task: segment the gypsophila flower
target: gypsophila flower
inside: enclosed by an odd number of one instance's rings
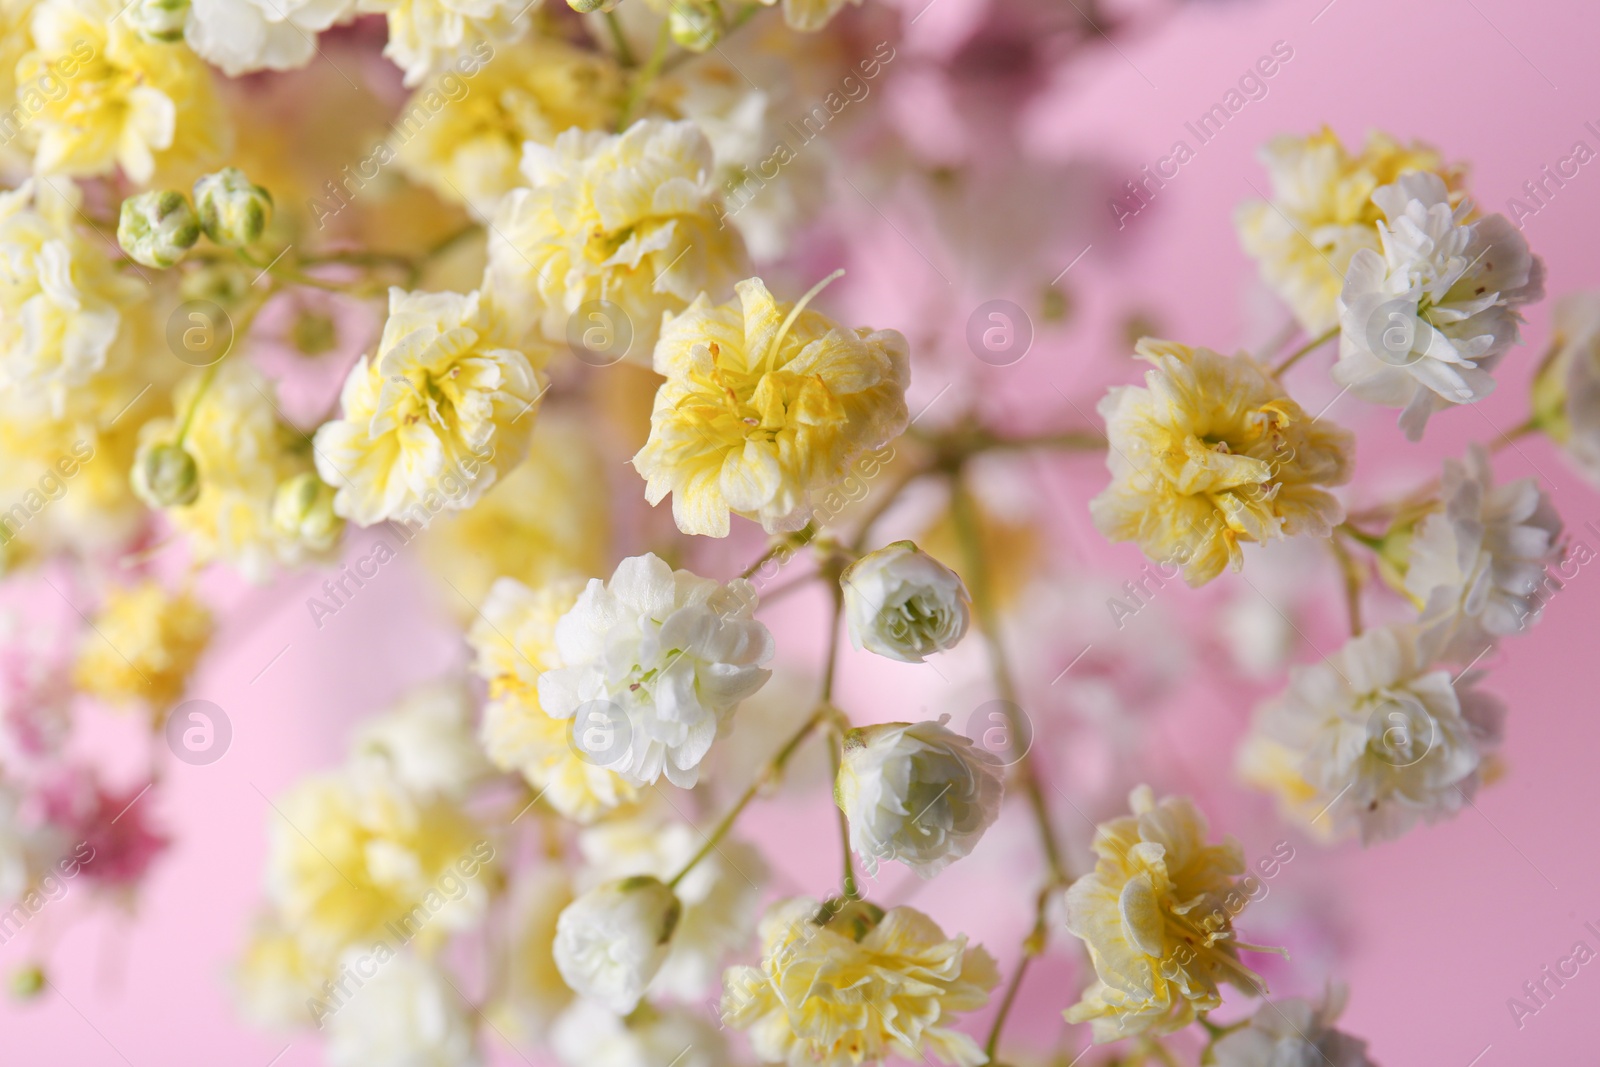
[[[1311,827],[1337,834],[1357,829],[1364,843],[1397,838],[1420,819],[1430,823],[1456,812],[1470,800],[1480,782],[1487,754],[1498,744],[1504,709],[1498,699],[1475,688],[1482,672],[1467,671],[1452,682],[1452,671],[1432,665],[1432,648],[1415,628],[1390,626],[1367,631],[1322,663],[1291,669],[1288,690],[1262,708],[1253,733],[1276,747],[1278,773],[1258,783],[1275,789],[1291,815],[1314,820]]]
[[[198,660],[210,642],[213,630],[212,615],[198,599],[186,592],[170,594],[157,582],[147,581],[137,585],[111,588],[83,642],[73,669],[74,681],[84,692],[118,704],[141,703],[161,715],[182,695]]]
[[[570,317],[584,305],[604,299],[619,308],[632,335],[628,358],[648,364],[663,314],[680,312],[704,291],[720,298],[742,272],[745,252],[735,230],[719,226],[720,202],[712,181],[714,161],[709,143],[693,123],[640,120],[618,135],[572,128],[558,135],[552,145],[525,143],[521,168],[528,186],[506,194],[492,222],[485,291],[512,323],[536,329],[553,342],[566,339]]]
[[[1338,323],[1337,303],[1351,258],[1359,249],[1377,249],[1380,209],[1372,200],[1373,191],[1412,171],[1436,173],[1453,191],[1459,184],[1460,168],[1446,165],[1436,150],[1420,143],[1403,144],[1380,132],[1370,132],[1360,153],[1351,153],[1328,128],[1307,137],[1287,135],[1275,138],[1260,152],[1272,186],[1271,202],[1250,201],[1239,209],[1236,222],[1244,249],[1259,261],[1262,278],[1291,308],[1304,331],[1319,335]]]
[[[484,1062],[477,1047],[477,1023],[470,1007],[439,962],[430,962],[404,950],[375,964],[367,946],[350,950],[348,970],[361,965],[376,971],[343,1002],[326,1013],[326,1056],[329,1067],[479,1067]]]
[[[925,879],[934,877],[949,865],[970,853],[999,813],[1003,790],[1002,765],[996,756],[946,727],[947,715],[938,722],[892,723],[853,729],[845,737],[841,764],[835,787],[836,804],[848,816],[851,846],[862,858],[867,873],[875,875],[880,860],[899,860]]]
[[[354,14],[355,0],[191,0],[184,36],[192,50],[233,77],[260,70],[287,70],[305,66],[316,54],[317,34]]]
[[[1372,198],[1385,215],[1378,227],[1382,250],[1362,249],[1352,256],[1339,302],[1340,354],[1332,376],[1362,400],[1403,409],[1399,423],[1410,440],[1420,440],[1430,415],[1450,405],[1477,402],[1495,388],[1490,372],[1519,338],[1520,306],[1543,297],[1543,266],[1514,226],[1501,214],[1469,219],[1469,206],[1453,204],[1446,183],[1435,174],[1415,173],[1373,191]]]
[[[633,1012],[667,956],[670,942],[683,908],[671,889],[652,875],[639,875],[605,884],[582,895],[560,914],[554,945],[554,959],[564,979],[578,994],[598,1000],[620,1016]]]
[[[117,235],[120,247],[133,259],[147,266],[160,269],[174,266],[199,239],[201,228],[193,208],[182,193],[167,190],[149,192],[125,199],[121,206]]]
[[[229,167],[202,177],[194,183],[193,193],[200,224],[209,240],[227,247],[245,247],[259,240],[272,215],[273,203],[270,193],[260,186],[253,184],[240,169]]]
[[[324,481],[338,489],[334,504],[337,514],[365,527],[389,518],[424,522],[442,509],[467,509],[502,474],[522,458],[546,381],[526,354],[504,344],[476,293],[408,293],[397,288],[390,290],[389,313],[375,359],[362,358],[352,369],[340,395],[342,418],[322,425],[315,435],[317,469]]]
[[[977,1067],[989,1061],[972,1037],[953,1028],[958,1014],[982,1009],[1000,978],[994,961],[982,947],[968,948],[965,936],[948,939],[931,918],[907,906],[884,911],[862,902],[840,907],[798,897],[772,905],[760,925],[763,958],[759,967],[733,967],[725,975],[721,1011],[725,1025],[748,1031],[753,1049],[763,1062],[799,1067],[858,1067],[894,1056],[911,1061],[932,1059],[959,1067]]]
[[[190,0],[131,0],[124,16],[131,21],[146,40],[171,43],[183,40],[190,11]]]
[[[1218,1039],[1212,1049],[1212,1063],[1217,1067],[1376,1067],[1366,1055],[1366,1043],[1334,1028],[1334,1023],[1342,1011],[1346,997],[1342,987],[1330,990],[1321,1004],[1297,998],[1272,1002],[1260,1008],[1243,1029],[1233,1031]]]
[[[567,1067],[649,1067],[658,1063],[670,1067],[731,1067],[735,1061],[730,1057],[724,1035],[701,1015],[688,1009],[643,1006],[624,1019],[593,1001],[579,1001],[563,1014],[554,1027],[549,1042],[559,1061]]]
[[[951,649],[963,638],[970,621],[970,599],[960,576],[907,541],[898,540],[853,562],[840,577],[851,644],[901,662],[922,663],[927,655]]]
[[[1521,632],[1539,620],[1545,596],[1560,583],[1546,581],[1546,565],[1555,561],[1562,523],[1550,501],[1531,477],[1495,487],[1486,451],[1474,443],[1464,461],[1446,460],[1441,485],[1442,508],[1421,519],[1410,542],[1404,589],[1423,607],[1422,624],[1443,627],[1449,634],[1448,654],[1470,661],[1501,637]]]
[[[1134,540],[1152,561],[1180,568],[1190,586],[1204,585],[1228,566],[1243,568],[1241,544],[1301,535],[1326,538],[1343,517],[1343,506],[1324,488],[1341,484],[1349,478],[1354,438],[1325,420],[1311,418],[1270,375],[1246,356],[1227,357],[1206,349],[1146,338],[1136,345],[1136,354],[1156,367],[1145,374],[1146,387],[1113,387],[1097,408],[1106,421],[1112,484],[1089,504],[1096,527],[1111,541]]]
[[[556,627],[556,643],[562,666],[538,675],[539,702],[551,716],[578,720],[573,726],[573,743],[599,766],[610,768],[638,785],[651,784],[664,775],[674,784],[688,789],[697,782],[699,764],[739,702],[760,688],[771,673],[763,667],[773,654],[772,639],[766,627],[752,618],[756,600],[753,588],[741,578],[725,586],[683,570],[675,570],[652,553],[623,560],[608,583],[594,578]]]
[[[359,11],[386,14],[389,38],[383,53],[404,71],[404,84],[415,87],[432,74],[453,66],[461,73],[472,73],[493,57],[497,45],[517,41],[530,27],[529,0],[356,0]]]
[[[844,329],[805,305],[821,285],[795,305],[779,304],[758,278],[738,284],[738,300],[714,307],[702,294],[687,310],[665,322],[655,356],[655,370],[668,378],[657,391],[649,440],[632,461],[647,483],[646,498],[653,506],[671,493],[676,525],[686,533],[726,537],[733,512],[759,521],[768,532],[799,530],[812,519],[812,497],[842,481],[857,458],[903,432],[909,419],[904,395],[909,382],[909,352],[904,336],[893,330]]]
[[[1557,346],[1534,382],[1533,393],[1535,415],[1540,429],[1561,445],[1569,458],[1592,484],[1600,485],[1600,293],[1580,292],[1566,295],[1556,302],[1553,317]]]
[[[420,794],[436,793],[454,797],[464,796],[473,784],[486,775],[489,769],[471,728],[474,700],[463,679],[449,678],[419,686],[407,692],[389,711],[363,722],[354,736],[352,750],[354,757],[382,759],[397,781]]]
[[[1206,819],[1186,797],[1166,797],[1157,802],[1149,786],[1140,786],[1130,795],[1131,814],[1097,825],[1093,846],[1098,859],[1093,871],[1074,882],[1067,892],[1067,928],[1087,945],[1098,978],[1064,1015],[1070,1023],[1090,1022],[1096,1044],[1142,1033],[1164,1034],[1182,1028],[1221,1004],[1220,982],[1254,993],[1266,991],[1261,978],[1239,961],[1240,949],[1267,951],[1237,941],[1232,928],[1236,879],[1245,870],[1242,852],[1231,836],[1219,844],[1209,844]]]

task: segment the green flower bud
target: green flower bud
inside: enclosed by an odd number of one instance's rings
[[[190,5],[189,0],[132,0],[125,15],[143,39],[154,42],[173,43],[182,40]]]
[[[194,195],[204,233],[216,244],[232,247],[245,247],[260,238],[272,216],[273,200],[267,190],[250,182],[244,173],[235,167],[201,177],[194,185]]]
[[[279,534],[320,551],[330,548],[336,543],[343,529],[344,520],[335,514],[333,507],[335,489],[322,482],[314,472],[306,471],[279,484],[275,492],[272,514],[274,528]]]
[[[200,223],[192,206],[182,193],[171,190],[146,192],[124,200],[121,205],[118,232],[118,244],[136,262],[154,268],[167,268],[175,265],[200,238]]]
[[[693,3],[687,0],[671,3],[669,18],[669,32],[674,42],[687,50],[698,53],[706,51],[723,36],[723,26],[719,13],[714,5]]]
[[[30,964],[13,972],[9,985],[12,996],[19,1000],[30,999],[40,993],[44,987],[46,979],[42,968],[36,964]]]
[[[617,0],[568,0],[569,5],[574,11],[584,14],[600,11],[610,11],[615,5]]]
[[[143,445],[135,458],[132,481],[135,494],[152,507],[159,508],[188,506],[196,500],[200,491],[200,479],[195,458],[179,445],[165,442]]]

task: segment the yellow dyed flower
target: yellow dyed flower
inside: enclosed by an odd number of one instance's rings
[[[1069,1023],[1091,1022],[1095,1043],[1148,1032],[1158,1034],[1175,1031],[1222,1004],[1218,983],[1226,982],[1253,993],[1265,993],[1263,980],[1239,961],[1238,950],[1270,951],[1235,941],[1231,920],[1250,898],[1234,886],[1244,867],[1242,851],[1231,837],[1216,845],[1207,844],[1207,821],[1187,798],[1165,798],[1157,802],[1148,786],[1139,786],[1130,797],[1131,814],[1097,826],[1093,847],[1098,857],[1094,871],[1073,882],[1066,897],[1068,930],[1086,942],[1098,979],[1065,1014]]]
[[[37,186],[30,180],[16,190],[0,194],[0,388],[15,390],[25,399],[44,402],[57,417],[63,413],[69,391],[83,386],[106,366],[121,329],[123,310],[140,300],[146,287],[134,278],[118,275],[101,247],[93,247],[76,227],[78,192],[70,183]]]
[[[490,217],[501,198],[519,184],[523,143],[553,144],[558,134],[570,128],[604,129],[614,124],[622,100],[622,80],[617,64],[606,55],[585,51],[551,38],[537,37],[503,48],[469,80],[451,71],[425,82],[402,109],[395,129],[407,138],[400,144],[395,158],[410,176],[433,189],[445,200],[466,204],[480,219]],[[448,102],[436,108],[429,104],[431,98]]]
[[[0,162],[9,171],[26,171],[29,160],[20,134],[33,115],[40,109],[46,91],[56,91],[52,82],[42,84],[19,83],[16,77],[16,68],[22,56],[33,49],[29,29],[35,0],[0,0]]]
[[[608,566],[609,512],[606,494],[593,491],[606,477],[590,426],[557,413],[542,412],[533,433],[527,458],[496,484],[470,510],[439,518],[428,530],[423,543],[425,562],[460,593],[448,602],[459,606],[464,597],[468,614],[484,600],[496,578],[511,577],[535,588],[568,574],[598,574]]]
[[[588,822],[638,797],[637,789],[616,773],[588,760],[571,741],[572,719],[556,719],[545,712],[538,697],[538,675],[563,666],[555,641],[556,622],[573,607],[585,585],[582,579],[570,576],[533,590],[510,577],[496,581],[467,640],[477,654],[476,672],[489,682],[489,702],[484,712],[480,735],[490,760],[501,769],[518,771],[557,812],[581,822]]]
[[[284,923],[312,954],[323,955],[353,944],[367,945],[397,936],[389,924],[408,933],[423,947],[438,945],[450,934],[475,926],[487,909],[494,850],[470,817],[444,794],[414,792],[401,785],[378,760],[301,781],[274,805],[267,878],[269,895]]]
[[[176,183],[195,177],[204,166],[224,154],[227,128],[207,66],[184,44],[146,40],[122,13],[122,0],[44,0],[35,10],[30,24],[35,48],[17,64],[17,82],[26,84],[55,75],[66,91],[47,96],[28,128],[36,143],[34,166],[37,173],[76,176],[106,176],[119,166],[131,181],[144,186],[159,172]]]
[[[205,606],[188,592],[171,594],[153,580],[133,586],[111,588],[83,642],[74,665],[74,683],[85,692],[115,704],[141,703],[162,714],[183,694],[193,669],[212,637],[212,616]]]
[[[626,353],[639,362],[648,362],[664,314],[680,312],[703,291],[721,295],[742,272],[746,251],[736,231],[722,224],[711,145],[694,123],[640,120],[619,136],[573,128],[559,135],[552,145],[526,144],[521,168],[528,187],[515,189],[503,199],[492,225],[486,289],[508,316],[558,342],[567,336],[570,317],[586,304],[603,300],[621,308],[632,342]]]
[[[292,566],[326,555],[338,538],[336,526],[331,537],[312,537],[298,527],[286,528],[275,521],[274,510],[279,485],[304,475],[314,478],[310,445],[302,433],[280,420],[270,384],[248,362],[235,358],[222,363],[207,386],[205,372],[193,372],[174,391],[174,417],[148,421],[141,429],[138,469],[155,448],[175,444],[180,421],[188,422],[182,448],[194,461],[198,494],[190,504],[165,508],[166,519],[187,538],[196,562],[226,561],[252,582],[266,582],[276,565]]]
[[[1251,201],[1240,207],[1235,221],[1246,252],[1258,260],[1263,280],[1288,304],[1304,330],[1315,336],[1338,324],[1337,303],[1351,258],[1359,249],[1379,249],[1377,224],[1384,216],[1371,197],[1372,192],[1410,171],[1436,172],[1452,190],[1452,202],[1459,202],[1462,167],[1446,165],[1437,151],[1421,142],[1403,144],[1378,131],[1370,132],[1361,152],[1352,154],[1328,127],[1307,137],[1287,135],[1274,138],[1260,153],[1272,186],[1272,201]]]
[[[1241,542],[1263,542],[1304,533],[1325,538],[1344,516],[1341,503],[1321,487],[1342,484],[1350,475],[1353,439],[1346,430],[1309,416],[1270,375],[1246,356],[1226,357],[1210,350],[1147,338],[1138,342],[1136,353],[1156,368],[1145,373],[1146,387],[1114,387],[1097,407],[1106,422],[1112,483],[1089,504],[1096,527],[1111,541],[1136,541],[1148,557],[1167,566],[1181,566],[1185,581],[1196,587],[1216,577],[1226,566],[1243,567]]]
[[[895,330],[844,329],[805,305],[821,285],[795,305],[778,304],[759,278],[739,282],[736,301],[714,306],[704,296],[664,325],[654,368],[668,379],[657,392],[649,441],[632,462],[647,481],[647,498],[653,506],[672,493],[674,519],[684,533],[727,536],[731,511],[759,521],[768,532],[799,530],[812,518],[812,495],[844,480],[856,458],[896,436],[907,426],[906,389],[909,383],[909,351],[904,337]]]
[[[341,393],[342,418],[322,425],[315,435],[317,469],[324,481],[338,489],[334,504],[337,514],[364,526],[395,518],[425,524],[442,510],[469,508],[494,481],[523,458],[546,380],[524,353],[506,345],[496,322],[476,293],[408,293],[396,288],[390,291],[389,314],[375,359],[362,358],[351,371]]]
[[[309,1007],[323,994],[322,985],[335,971],[334,961],[311,950],[286,928],[279,917],[269,914],[257,921],[231,976],[240,1010],[253,1024],[264,1027],[302,1027],[314,1024],[317,1020]]]
[[[895,1056],[910,1061],[933,1059],[960,1067],[978,1067],[989,1060],[971,1037],[952,1028],[957,1013],[981,1010],[1000,977],[994,961],[982,947],[968,948],[964,935],[950,940],[928,916],[903,905],[887,912],[863,901],[839,907],[801,898],[776,903],[759,924],[764,956],[760,967],[734,967],[726,971],[721,1009],[724,1024],[749,1031],[752,1047],[761,1061],[799,1067],[857,1067]]]

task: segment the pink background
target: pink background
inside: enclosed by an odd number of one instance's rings
[[[1116,337],[1130,311],[1152,315],[1165,335],[1226,350],[1256,341],[1282,321],[1261,299],[1230,223],[1234,206],[1267,186],[1253,153],[1271,135],[1330,124],[1349,141],[1371,126],[1429,141],[1472,165],[1471,189],[1490,211],[1569,150],[1600,111],[1600,79],[1593,56],[1600,14],[1592,3],[1473,0],[1297,0],[1281,3],[1196,3],[1111,48],[1101,48],[1041,96],[1026,125],[1039,157],[1099,160],[1118,181],[1154,161],[1275,42],[1288,41],[1294,59],[1121,233],[1092,199],[1089,225],[1060,249],[1062,266],[1093,243],[1068,276],[1079,312],[1067,328],[1043,330],[1028,358],[1010,368],[977,367],[950,354],[914,366],[922,404],[956,381],[1013,422],[1082,424],[1052,384],[1087,412],[1106,384],[1135,377]],[[1162,624],[1255,592],[1227,576],[1201,595],[1170,585],[1124,635],[1135,675],[1157,677],[1183,655],[1182,695],[1144,719],[1143,773],[1162,791],[1192,792],[1254,860],[1288,837],[1298,850],[1263,903],[1238,921],[1248,940],[1288,943],[1295,960],[1266,968],[1278,994],[1316,994],[1330,977],[1352,986],[1346,1023],[1387,1067],[1592,1062],[1600,1033],[1600,964],[1589,966],[1519,1031],[1505,1001],[1587,935],[1584,920],[1600,921],[1600,858],[1593,818],[1600,796],[1594,638],[1600,618],[1600,574],[1584,569],[1558,597],[1533,635],[1506,642],[1486,685],[1508,701],[1507,776],[1455,820],[1365,852],[1350,844],[1327,852],[1277,826],[1268,804],[1233,784],[1230,753],[1256,702],[1282,680],[1245,681],[1161,640]],[[320,1063],[314,1036],[259,1034],[238,1022],[223,978],[260,895],[270,797],[306,772],[341,760],[350,725],[402,691],[463,662],[447,617],[430,613],[428,587],[414,560],[404,557],[317,633],[302,602],[321,576],[289,576],[276,590],[225,592],[239,604],[191,694],[224,706],[236,731],[228,756],[211,767],[176,766],[159,811],[177,841],[141,894],[132,923],[99,903],[87,922],[60,924],[88,895],[79,885],[35,923],[63,926],[50,971],[60,995],[0,1007],[6,1063],[266,1066]],[[1478,407],[1437,417],[1423,446],[1406,446],[1385,413],[1343,398],[1328,415],[1361,433],[1356,499],[1427,480],[1440,459],[1525,418],[1526,380],[1549,333],[1549,302],[1531,309],[1527,344],[1503,364],[1500,393]],[[978,854],[917,895],[917,906],[992,947],[1008,971],[1030,918],[1032,837],[1021,806],[1013,806]],[[1049,684],[1086,641],[1067,629],[1018,637],[1031,652],[1020,663],[1054,781],[1095,819],[1113,811],[1129,781],[1088,745],[1069,752],[1060,695]],[[988,697],[973,647],[939,669],[956,691],[928,672],[844,654],[842,701],[861,721],[965,711]],[[1047,555],[1053,575],[1121,584],[1142,564],[1133,548],[1106,546],[1089,525],[1083,504],[1105,481],[1097,460],[1026,463],[1058,521]],[[852,265],[854,289],[836,301],[916,337],[940,296],[910,224],[903,239],[855,201],[839,202],[871,228],[878,261]],[[1547,264],[1551,296],[1599,284],[1600,164],[1591,164],[1527,224],[1526,235]],[[836,866],[835,828],[820,792],[758,807],[745,832],[786,843],[780,887],[823,893]],[[1527,439],[1496,457],[1501,477],[1541,476],[1575,536],[1598,548],[1600,500],[1547,443]],[[1058,924],[1052,956],[1024,985],[1013,1032],[1042,1043],[1060,1036],[1077,953]],[[1330,568],[1317,556],[1281,594],[1306,606],[1310,637],[1331,652],[1343,625]],[[820,606],[799,596],[770,616],[792,663],[815,663]],[[970,0],[939,0],[915,26],[905,54],[933,53],[983,8]],[[1296,371],[1290,386],[1311,410],[1333,397],[1321,356]],[[1081,870],[1090,827],[1053,789],[1058,821]],[[706,556],[726,575],[756,551],[749,536]],[[971,306],[1000,292],[962,293],[946,327],[957,340]],[[888,870],[875,895],[903,900],[905,871]],[[6,972],[26,959],[25,939],[0,947]],[[899,297],[907,277],[928,285],[928,302]]]

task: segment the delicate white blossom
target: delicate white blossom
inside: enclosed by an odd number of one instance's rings
[[[970,619],[970,599],[959,575],[907,541],[897,541],[865,556],[851,565],[841,576],[848,629],[853,646],[907,663],[922,663],[926,656],[953,648],[965,635]]]
[[[189,17],[184,32],[185,39],[195,52],[231,77],[260,70],[286,70],[305,66],[315,56],[317,34],[354,15],[355,0],[191,0]]]
[[[624,1016],[635,1009],[668,955],[670,942],[683,908],[671,889],[654,876],[640,875],[608,883],[582,895],[564,910],[558,918],[553,957],[564,980],[577,993],[597,1000]]]
[[[1263,1005],[1249,1021],[1248,1025],[1223,1037],[1213,1046],[1211,1063],[1218,1067],[1376,1067],[1366,1055],[1366,1043],[1334,1028],[1333,1024],[1344,1007],[1344,989],[1331,989],[1323,1003],[1317,1004],[1301,999],[1287,999]]]
[[[358,985],[350,999],[325,1016],[326,1058],[331,1067],[478,1067],[483,1061],[476,1046],[476,1022],[465,1000],[439,966],[405,952],[380,960],[370,954],[370,946],[351,950],[350,956],[357,959],[347,965],[355,975],[364,976],[366,970],[375,970],[373,976]]]

